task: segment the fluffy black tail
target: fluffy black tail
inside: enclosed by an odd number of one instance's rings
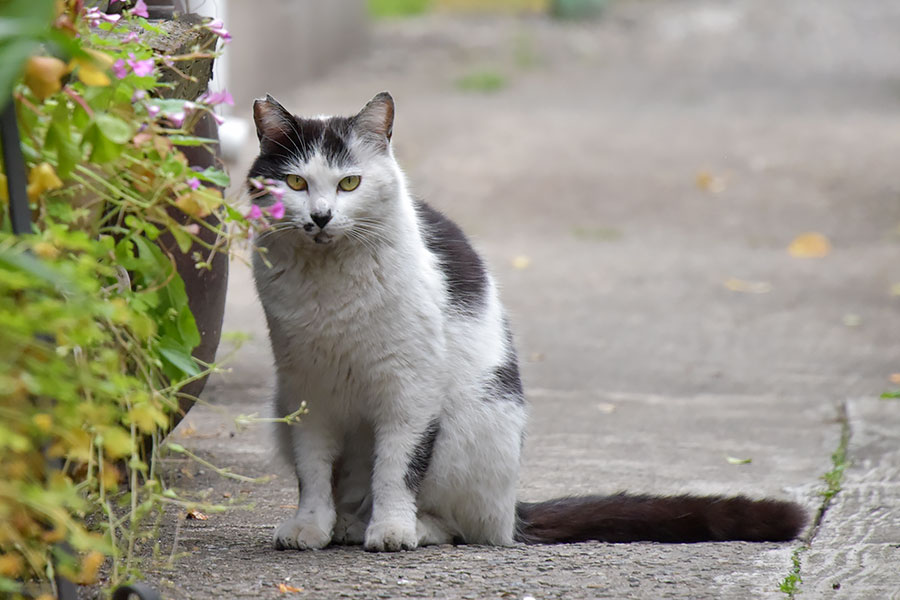
[[[564,498],[543,502],[517,504],[517,541],[533,544],[548,543],[568,543],[592,540],[607,542],[651,541],[673,543],[716,541],[786,541],[795,538],[806,524],[807,516],[803,508],[794,503],[775,500],[752,500],[746,497],[696,496],[687,495],[666,497],[642,495],[629,495],[620,493],[612,496],[592,496]]]

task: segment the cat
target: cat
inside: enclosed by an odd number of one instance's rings
[[[558,543],[588,540],[686,542],[713,540],[783,541],[794,538],[807,522],[804,510],[793,502],[693,496],[658,497],[621,494],[567,498],[535,503],[517,503],[516,494],[527,411],[513,339],[493,278],[458,226],[432,207],[411,197],[391,147],[395,104],[390,94],[382,92],[353,117],[294,117],[270,95],[252,106],[261,151],[247,175],[253,201],[265,211],[281,201],[285,214],[257,237],[252,269],[267,321],[276,368],[275,404],[278,416],[290,415],[305,401],[309,411],[298,424],[278,424],[278,443],[298,476],[299,498],[296,514],[276,527],[273,544],[279,549],[319,549],[331,544],[361,544],[369,551],[409,550],[428,544],[463,543],[507,546],[516,543]],[[265,179],[281,191],[272,195],[252,183]]]

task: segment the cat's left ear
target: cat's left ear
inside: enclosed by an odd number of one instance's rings
[[[387,92],[380,92],[353,118],[353,127],[360,135],[382,149],[386,149],[391,139],[394,115],[394,102],[392,96]]]
[[[279,103],[272,96],[267,94],[265,99],[255,99],[253,107],[253,114],[261,149],[264,152],[270,151],[273,147],[284,146],[287,140],[288,132],[293,131],[293,116]]]

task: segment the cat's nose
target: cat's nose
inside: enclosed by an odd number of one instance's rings
[[[332,213],[329,209],[327,212],[321,213],[312,213],[310,216],[312,220],[320,229],[324,229],[327,224],[329,223],[332,218]]]

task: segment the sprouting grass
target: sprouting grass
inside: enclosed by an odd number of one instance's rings
[[[801,566],[800,553],[807,548],[804,546],[800,546],[793,551],[792,556],[792,563],[793,567],[791,572],[782,580],[779,586],[780,591],[786,594],[789,598],[793,599],[802,580],[800,572]]]
[[[498,91],[507,85],[507,79],[502,73],[487,69],[472,72],[458,79],[456,83],[458,88],[465,91],[488,93]]]
[[[845,470],[851,464],[848,455],[848,450],[850,438],[850,427],[846,409],[845,405],[840,409],[839,420],[841,424],[841,436],[838,446],[831,456],[832,468],[821,477],[826,486],[818,492],[823,499],[813,519],[809,536],[803,543],[794,549],[792,556],[792,569],[788,574],[779,584],[779,590],[787,595],[789,599],[793,600],[799,591],[799,586],[802,582],[800,554],[811,547],[811,542],[825,515],[833,499],[841,490]]]
[[[371,17],[380,18],[399,17],[412,16],[424,13],[428,10],[430,4],[429,0],[368,0],[368,10]]]

